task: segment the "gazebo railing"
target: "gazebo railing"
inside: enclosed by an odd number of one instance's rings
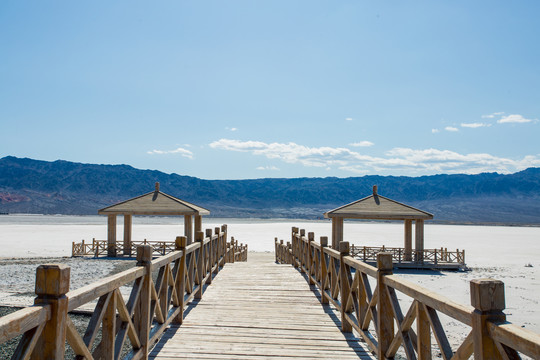
[[[115,241],[115,253],[119,256],[117,257],[128,256],[136,253],[136,247],[144,245],[149,245],[152,249],[152,255],[159,256],[167,255],[175,250],[175,241],[149,241],[145,239],[141,241],[131,241],[131,246],[126,248],[123,241]],[[93,238],[91,243],[87,242],[83,239],[80,243],[72,242],[72,256],[92,256],[96,257],[103,256],[108,256],[108,240],[102,240]],[[216,227],[215,234],[222,234],[223,240],[226,244],[227,248],[232,248],[230,261],[244,261],[247,257],[247,245],[240,243],[232,237],[230,242],[226,242],[226,225],[222,225],[221,228]]]
[[[350,255],[363,261],[371,261],[375,262],[378,253],[383,252],[392,254],[393,262],[399,264],[414,261],[414,262],[439,264],[450,263],[457,263],[465,266],[465,250],[456,249],[456,251],[450,251],[446,248],[434,249],[425,249],[422,251],[411,250],[411,261],[406,260],[405,249],[398,247],[389,247],[383,246],[379,247],[359,246],[352,244],[350,250]]]

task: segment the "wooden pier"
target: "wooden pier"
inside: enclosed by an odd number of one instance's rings
[[[174,325],[166,333],[150,354],[150,358],[158,360],[187,359],[260,359],[277,358],[285,360],[320,359],[374,359],[369,350],[355,335],[343,333],[339,330],[339,315],[332,306],[321,306],[320,301],[304,278],[290,266],[275,264],[272,256],[251,254],[248,262],[230,264],[222,271],[200,301],[193,305],[181,326]]]

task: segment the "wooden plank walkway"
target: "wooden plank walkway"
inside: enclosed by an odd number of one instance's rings
[[[175,359],[266,359],[272,358],[301,360],[306,359],[375,359],[354,334],[343,334],[338,327],[340,323],[339,316],[330,306],[322,306],[305,279],[291,265],[278,265],[274,263],[272,255],[251,254],[247,257],[252,261],[227,264],[206,290],[201,301],[189,310],[183,325],[170,327],[149,355],[150,359],[170,360]]]

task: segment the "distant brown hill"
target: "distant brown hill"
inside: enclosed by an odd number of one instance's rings
[[[416,177],[370,176],[343,178],[328,177],[321,178],[265,179],[237,180],[207,180],[149,170],[139,170],[127,165],[105,165],[74,163],[60,160],[51,162],[9,156],[0,159],[0,213],[93,214],[100,208],[152,190],[156,181],[160,181],[162,191],[210,209],[213,216],[234,217],[256,217],[313,218],[322,217],[323,212],[369,195],[373,184],[378,184],[380,194],[433,213],[436,221],[471,223],[540,224],[540,168],[532,168],[512,174],[484,173],[476,175],[440,175]]]

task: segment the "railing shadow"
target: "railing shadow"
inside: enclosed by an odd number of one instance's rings
[[[347,333],[341,332],[348,345],[355,353],[360,359],[373,360],[373,356],[369,355],[369,349],[364,345],[365,341],[354,333],[355,332]],[[337,309],[329,304],[325,304],[321,303],[322,295],[317,285],[309,285],[310,289],[314,295],[318,299],[320,304],[324,311],[334,323],[340,330],[342,325],[340,318],[340,316]],[[298,269],[296,269],[299,275],[302,276],[309,284],[309,278],[306,273],[302,272]]]

